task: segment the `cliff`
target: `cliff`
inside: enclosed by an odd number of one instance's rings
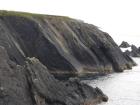
[[[48,67],[50,73],[52,73],[57,76],[62,74],[64,76],[68,75],[70,76],[75,75],[96,74],[107,73],[115,71],[117,72],[121,72],[125,69],[128,69],[132,67],[134,63],[132,60],[128,60],[123,54],[118,46],[108,34],[100,30],[96,26],[89,24],[85,23],[81,21],[69,18],[70,17],[55,16],[36,14],[24,13],[1,11],[0,14],[0,45],[5,47],[11,60],[17,63],[17,64],[24,65],[24,61],[26,57],[35,57],[39,59],[42,63]]]
[[[18,65],[10,60],[6,51],[4,48],[0,46],[0,97],[0,105],[94,105],[99,102],[108,100],[107,96],[103,94],[103,92],[98,88],[93,88],[75,79],[72,79],[68,81],[62,82],[57,80],[49,73],[48,69],[35,58],[28,58],[26,62],[26,66],[22,66]]]
[[[76,76],[86,76],[90,74],[94,77],[94,75],[110,73],[111,72],[122,72],[123,70],[132,68],[136,63],[127,55],[122,53],[119,47],[107,33],[100,30],[95,26],[78,20],[72,19],[68,17],[58,16],[54,16],[38,14],[25,13],[4,11],[0,11],[0,64],[0,105],[65,105],[95,105],[97,102],[106,101],[108,100],[107,96],[98,88],[93,88],[83,83],[76,79],[71,78],[65,81],[59,81],[54,77],[60,78]]]

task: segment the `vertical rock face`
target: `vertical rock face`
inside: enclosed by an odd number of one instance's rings
[[[81,75],[90,73],[94,74],[103,73],[107,73],[115,71],[119,72],[132,67],[134,62],[132,60],[128,60],[110,36],[106,33],[98,29],[96,26],[66,17],[42,15],[23,13],[10,12],[6,12],[0,11],[0,45],[4,46],[7,50],[11,60],[12,60],[21,65],[23,65],[26,57],[35,57],[39,59],[43,64],[47,66],[50,71],[49,72],[55,75],[77,75]]]
[[[65,82],[61,82],[55,79],[48,71],[48,69],[35,58],[28,58],[27,62],[25,67],[17,65],[9,59],[9,58],[6,51],[3,46],[2,48],[0,45],[0,95],[0,105],[84,105],[88,103],[90,105],[95,105],[97,102],[102,101],[107,101],[107,96],[103,94],[101,90],[97,88],[93,88],[87,85],[76,80],[72,80]]]

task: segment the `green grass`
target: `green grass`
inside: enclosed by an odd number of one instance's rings
[[[30,18],[34,17],[43,18],[47,17],[48,18],[55,18],[64,20],[65,19],[71,19],[71,18],[64,16],[48,15],[42,14],[31,13],[23,12],[10,11],[4,10],[0,10],[0,16],[11,16],[24,17]]]

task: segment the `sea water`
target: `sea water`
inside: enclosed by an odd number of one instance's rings
[[[140,58],[134,58],[134,61],[139,65],[132,68],[134,69],[130,70],[127,70],[122,73],[117,73],[109,74],[108,76],[104,76],[94,80],[90,81],[89,83],[92,87],[96,87],[96,86],[102,89],[102,90],[109,98],[108,102],[99,104],[102,105],[140,105]]]

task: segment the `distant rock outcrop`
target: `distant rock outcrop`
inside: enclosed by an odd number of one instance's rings
[[[131,46],[126,42],[124,40],[120,45],[119,47],[123,48],[127,48]]]
[[[41,15],[37,14],[21,13],[14,12],[0,11],[0,45],[5,47],[11,60],[17,63],[17,64],[24,65],[24,60],[25,62],[26,57],[35,57],[39,59],[43,64],[47,66],[50,71],[48,71],[56,76],[72,76],[85,75],[91,73],[94,75],[102,73],[107,73],[115,71],[120,72],[133,66],[134,61],[129,60],[125,57],[120,49],[110,36],[106,33],[98,29],[96,26],[89,24],[73,19],[67,17],[57,16]]]
[[[0,105],[94,105],[99,102],[108,100],[108,97],[105,95],[103,93],[99,88],[93,88],[75,79],[72,79],[68,81],[62,82],[55,79],[48,71],[48,69],[35,58],[28,58],[26,62],[26,66],[25,67],[18,65],[10,60],[5,49],[3,49],[5,48],[0,46]]]
[[[131,56],[134,57],[140,57],[140,52],[139,48],[138,48],[134,45],[131,46],[132,51],[130,53]]]
[[[140,48],[138,48],[134,45],[131,45],[131,49],[128,50],[128,49],[124,51],[124,54],[132,57],[140,57]],[[123,49],[122,48],[122,50],[123,50]]]

